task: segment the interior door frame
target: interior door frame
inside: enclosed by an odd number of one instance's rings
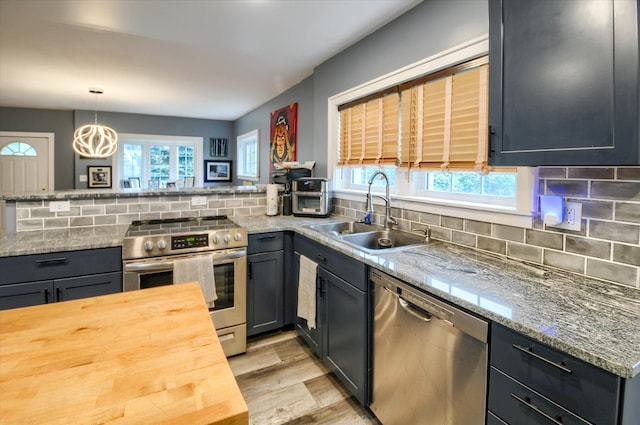
[[[55,175],[54,171],[55,159],[55,133],[45,132],[29,132],[7,131],[0,131],[0,136],[20,138],[21,137],[32,137],[47,138],[49,147],[48,152],[48,191],[53,191],[55,187],[54,177]]]

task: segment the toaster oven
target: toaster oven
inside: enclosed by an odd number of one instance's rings
[[[292,211],[294,216],[315,217],[327,217],[330,213],[330,198],[328,190],[328,180],[325,178],[299,178],[292,181]]]

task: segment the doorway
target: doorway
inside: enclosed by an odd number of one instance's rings
[[[6,195],[33,192],[50,191],[54,190],[54,133],[13,132],[1,131],[0,136],[0,194]]]

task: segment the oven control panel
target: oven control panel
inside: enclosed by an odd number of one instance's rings
[[[186,235],[171,236],[171,249],[174,250],[186,249],[204,247],[208,247],[209,243],[209,235],[205,233],[206,234]]]

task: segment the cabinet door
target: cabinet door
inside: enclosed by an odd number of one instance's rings
[[[533,1],[489,0],[490,31],[490,124],[492,133],[489,163],[493,165],[639,165],[638,108],[638,52],[637,13],[635,0],[539,0]]]
[[[283,308],[284,312],[284,319],[283,326],[295,325],[297,308],[297,288],[298,284],[297,263],[294,251],[294,236],[293,232],[284,232],[284,304]]]
[[[56,301],[67,301],[77,299],[122,292],[122,274],[118,272],[95,275],[74,277],[74,278],[61,279],[54,281],[56,297]]]
[[[283,251],[276,251],[249,255],[247,259],[247,335],[251,336],[266,331],[278,329],[283,326],[283,301],[284,297],[283,262],[284,255]]]
[[[367,294],[351,285],[344,280],[321,268],[318,272],[320,279],[321,290],[325,292],[325,326],[324,357],[325,361],[342,382],[363,405],[368,405],[368,392],[366,387],[368,370],[367,354],[368,340],[367,315]]]
[[[322,357],[323,351],[323,326],[324,314],[323,310],[324,302],[324,294],[318,284],[316,292],[316,327],[312,329],[308,328],[307,320],[299,317],[296,317],[295,321],[298,332],[309,346],[313,349],[316,354]],[[296,251],[294,265],[295,265],[296,287],[297,290],[299,278],[299,266],[300,254]],[[317,279],[316,283],[320,283]]]
[[[0,285],[0,310],[44,304],[49,303],[54,301],[53,292],[53,281],[41,281],[37,282],[32,282],[7,285]]]

